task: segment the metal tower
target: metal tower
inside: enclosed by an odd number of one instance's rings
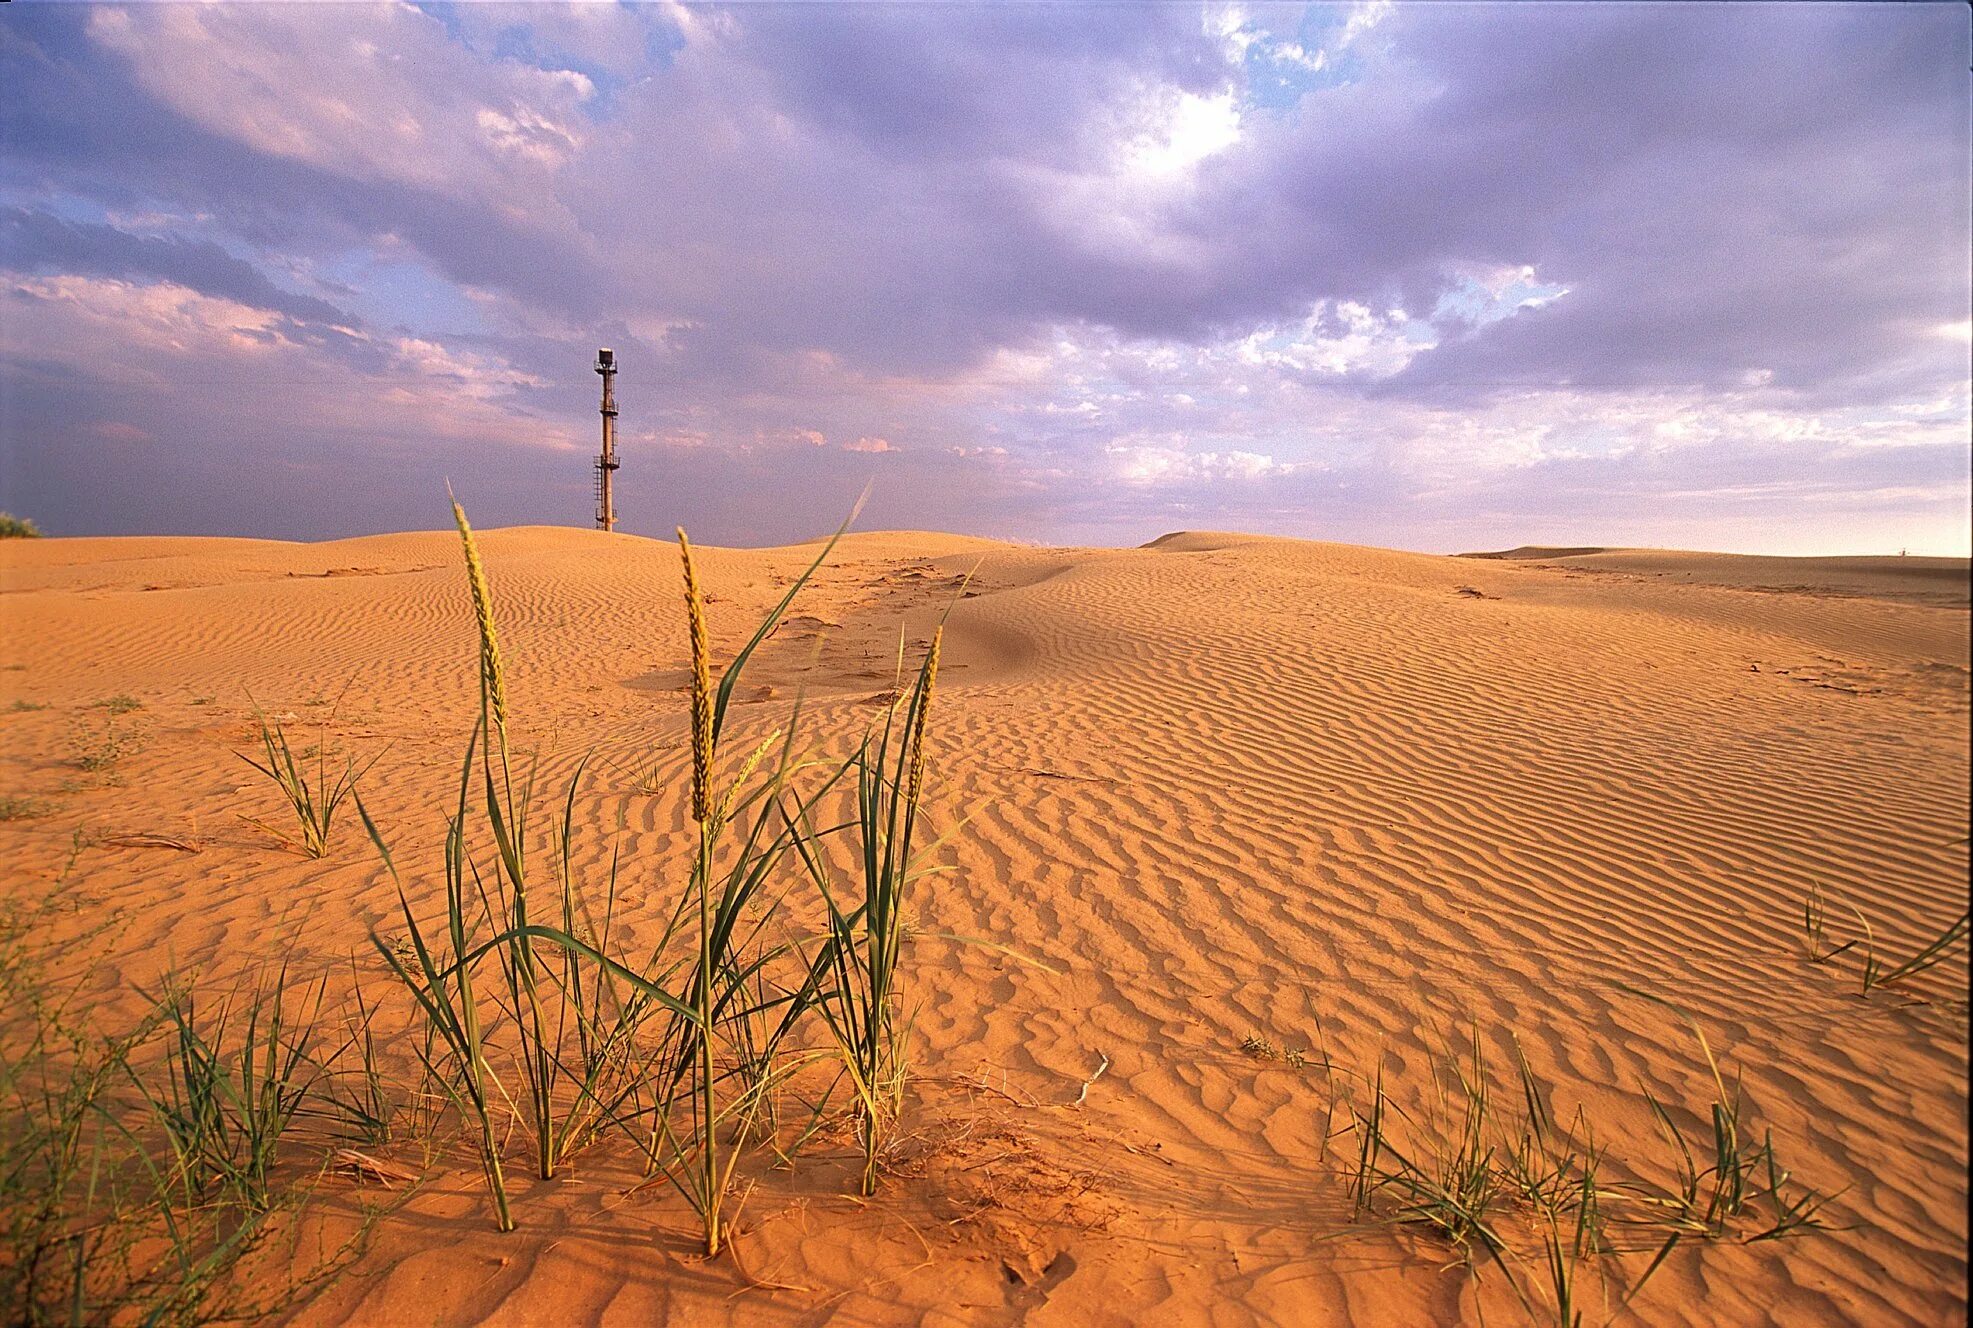
[[[596,517],[598,529],[613,532],[616,521],[613,496],[613,477],[620,464],[616,449],[616,422],[618,413],[614,392],[614,381],[617,369],[612,348],[601,348],[594,368],[602,378],[601,414],[602,418],[602,450],[596,462]]]

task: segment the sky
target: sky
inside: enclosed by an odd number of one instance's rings
[[[85,5],[17,0],[0,17],[0,504],[58,534],[219,534],[311,539],[444,526],[448,481],[480,525],[592,524],[599,345],[620,362],[620,529],[730,545],[786,543],[832,529],[869,484],[862,527],[950,530],[1048,544],[1134,545],[1175,529],[1239,530],[1442,552],[1536,544],[1623,544],[1786,553],[1969,553],[1969,13],[1965,5],[938,3]]]

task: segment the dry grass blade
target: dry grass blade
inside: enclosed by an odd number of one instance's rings
[[[202,852],[205,847],[203,841],[161,834],[141,832],[107,837],[100,841],[105,847],[156,848],[173,850],[191,854]]]
[[[419,1178],[418,1173],[392,1162],[380,1159],[354,1148],[341,1147],[332,1151],[329,1158],[336,1169],[349,1172],[354,1178],[374,1180],[388,1188],[415,1183]]]
[[[1828,946],[1826,938],[1827,910],[1820,883],[1812,885],[1804,900],[1803,925],[1806,951],[1809,962],[1821,964],[1846,952],[1858,945],[1858,939],[1853,939],[1833,948]]]
[[[1944,961],[1954,946],[1966,939],[1973,913],[1964,913],[1938,936],[1905,962],[1877,975],[1874,986],[1887,986],[1924,972]],[[1866,994],[1872,984],[1867,982],[1865,986]]]
[[[1877,988],[1894,985],[1921,974],[1943,963],[1960,943],[1966,940],[1973,920],[1973,911],[1964,912],[1904,962],[1888,966],[1878,953],[1874,928],[1866,915],[1852,903],[1843,905],[1856,920],[1858,935],[1838,946],[1827,946],[1827,907],[1820,885],[1813,885],[1804,900],[1803,923],[1806,951],[1811,962],[1822,964],[1860,946],[1863,955],[1859,978],[1861,996],[1867,997]]]

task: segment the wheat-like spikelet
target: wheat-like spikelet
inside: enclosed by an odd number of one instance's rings
[[[746,758],[717,809],[714,823],[722,825],[729,820],[734,805],[747,784],[759,767],[766,756],[781,739],[783,730],[777,729],[761,742]]]
[[[496,727],[504,735],[506,714],[502,665],[492,611],[488,585],[469,522],[460,504],[455,499],[451,507],[462,538],[471,592],[481,643],[481,676]]]
[[[939,663],[943,628],[935,631],[927,654],[910,741],[910,755],[907,798],[907,806],[915,807],[919,801],[924,771],[924,740],[927,718]]]
[[[698,586],[689,541],[683,527],[678,527],[677,534],[681,550],[686,608],[688,615],[692,661],[691,695],[693,764],[693,818],[700,823],[706,822],[712,809],[711,785],[714,748],[710,654],[701,593]]]

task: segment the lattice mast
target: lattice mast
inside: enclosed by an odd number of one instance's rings
[[[612,348],[601,348],[594,368],[602,379],[601,412],[602,422],[602,448],[596,463],[596,519],[598,528],[604,531],[613,531],[616,523],[613,492],[613,477],[620,464],[616,448],[616,424],[618,412],[614,392],[614,381],[617,369]]]

